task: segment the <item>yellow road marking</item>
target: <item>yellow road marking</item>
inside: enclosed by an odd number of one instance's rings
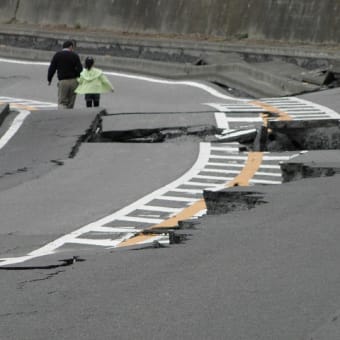
[[[179,214],[154,226],[150,227],[150,229],[154,229],[163,228],[173,227],[177,226],[179,221],[185,220],[197,214],[201,211],[207,208],[204,200],[203,198],[192,205],[187,208],[183,209]]]
[[[249,184],[250,179],[254,177],[255,173],[257,172],[261,165],[263,158],[263,153],[261,152],[250,152],[247,159],[246,163],[244,167],[241,171],[240,174],[227,184],[227,187],[230,187],[238,185],[239,186],[248,186]]]
[[[250,180],[255,174],[259,168],[262,162],[263,156],[263,152],[250,152],[248,156],[246,163],[240,174],[231,181],[226,184],[226,187],[241,186],[248,186]],[[201,199],[189,207],[184,209],[178,214],[175,216],[149,228],[149,230],[155,229],[176,227],[180,221],[186,220],[196,215],[207,208],[204,199]],[[135,245],[144,241],[150,240],[157,235],[153,234],[147,235],[140,234],[127,240],[119,244],[118,247],[124,247],[128,246]]]
[[[266,111],[277,113],[279,117],[278,118],[279,120],[283,120],[287,121],[292,120],[292,118],[288,113],[277,108],[266,103],[264,103],[260,101],[254,101],[250,103],[257,106],[258,106],[262,108]],[[265,117],[265,115],[263,115],[264,123],[266,127],[267,125],[268,117]]]

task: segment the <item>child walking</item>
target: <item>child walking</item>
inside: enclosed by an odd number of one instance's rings
[[[86,107],[98,107],[100,104],[100,94],[110,92],[114,92],[114,87],[100,69],[94,67],[94,59],[91,57],[87,57],[85,61],[85,69],[81,73],[78,79],[79,84],[75,91],[78,94],[85,94]]]

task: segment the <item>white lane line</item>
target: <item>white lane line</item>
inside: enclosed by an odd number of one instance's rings
[[[248,114],[261,113],[265,110],[264,109],[248,108],[233,108],[228,105],[224,111],[226,114],[231,113]]]
[[[290,108],[292,109],[285,109],[285,112],[290,113],[288,114],[294,113],[299,114],[308,113],[313,114],[311,113],[317,114],[326,113],[315,108],[308,109],[306,108],[298,108],[300,109],[294,108]]]
[[[58,107],[57,104],[51,103],[32,103],[32,105],[33,107],[38,109],[39,108],[49,108],[54,109]]]
[[[281,156],[283,157],[277,156],[276,157],[274,156],[271,157],[265,156],[263,158],[264,161],[284,161],[289,160],[292,158],[290,157],[285,157]]]
[[[285,109],[285,104],[286,106],[289,102],[289,105],[297,105],[299,112],[302,108],[306,108],[308,110],[313,110],[313,109],[318,111],[318,113],[322,113],[327,115],[332,118],[339,119],[340,119],[340,114],[337,112],[327,107],[307,100],[296,97],[290,97],[285,101],[278,99],[272,98],[274,99],[259,99],[262,101],[266,103],[271,104],[275,106],[280,109]],[[290,107],[291,110],[294,107]]]
[[[245,122],[249,123],[258,122],[263,122],[263,119],[260,117],[227,117],[228,123],[239,122]]]
[[[126,232],[132,233],[136,233],[140,232],[140,229],[138,229],[131,227],[114,227],[100,226],[96,226],[98,227],[93,227],[91,230],[91,232],[110,233],[128,233]]]
[[[187,189],[174,189],[171,191],[176,192],[186,193],[193,194],[202,194],[203,192],[203,190]]]
[[[203,172],[220,173],[229,174],[227,173],[239,174],[240,171],[238,170],[227,169],[223,170],[219,169],[208,169],[206,168],[201,171]]]
[[[232,149],[238,148],[239,147],[239,143],[237,142],[220,142],[222,143],[215,144],[214,143],[212,147],[211,145],[211,150],[224,150],[228,151]]]
[[[214,151],[229,152],[233,152],[237,151],[238,153],[239,149],[239,146],[235,147],[231,146],[229,147],[212,147],[211,150]]]
[[[4,58],[0,58],[0,62],[10,63],[15,64],[30,65],[45,66],[49,66],[49,63],[47,62],[29,61],[22,60],[10,59]]]
[[[152,211],[162,212],[169,213],[176,213],[181,211],[183,209],[177,208],[166,207],[160,206],[156,206],[144,205],[139,208],[139,210]]]
[[[264,169],[276,169],[281,170],[281,169],[280,165],[270,165],[262,164],[259,169],[259,170]]]
[[[264,111],[264,109],[254,105],[250,103],[251,99],[243,99],[242,101],[246,103],[241,107],[237,105],[236,107],[235,105],[228,103],[205,103],[205,105],[212,107],[215,109],[220,112],[239,113],[245,112],[246,113],[260,113]],[[237,100],[237,98],[236,98],[232,98],[230,99]]]
[[[188,198],[184,197],[170,196],[161,196],[156,199],[158,200],[174,201],[179,202],[195,202],[200,200],[200,198]]]
[[[214,155],[210,155],[210,159],[230,159],[228,160],[232,159],[245,160],[249,157],[238,156],[240,157],[235,156],[235,159],[234,157],[230,155],[231,156]]]
[[[228,120],[224,112],[215,112],[215,117],[216,123],[218,128],[223,129],[230,130],[230,128]]]
[[[69,243],[75,244],[90,245],[95,246],[110,247],[114,247],[118,245],[120,241],[109,239],[91,239],[73,238]]]
[[[252,179],[251,178],[250,183],[259,184],[282,184],[282,181],[276,181],[262,180]]]
[[[191,81],[175,81],[158,78],[139,75],[123,73],[121,72],[110,72],[106,71],[105,74],[107,75],[129,79],[139,80],[149,82],[160,84],[169,85],[181,85],[188,86],[200,89],[206,92],[215,97],[227,100],[231,100],[239,102],[249,101],[249,99],[241,99],[226,95],[218,91],[214,88],[205,84],[197,82]],[[42,62],[28,61],[18,60],[12,59],[0,58],[0,62],[26,65],[49,66],[49,62]]]
[[[9,128],[6,132],[0,139],[0,150],[8,143],[11,138],[15,135],[22,125],[27,117],[29,116],[31,112],[29,111],[24,110],[20,110],[20,113],[16,117]]]
[[[211,154],[210,159],[214,158],[227,159],[234,161],[235,160],[240,160],[244,161],[248,159],[248,156],[229,155],[223,156],[212,155]]]
[[[11,102],[13,103],[22,102],[22,99],[15,98],[5,97],[0,97],[0,101],[3,102]]]
[[[141,214],[138,214],[138,217],[155,218],[159,218],[162,216],[159,214],[148,214],[145,212]]]
[[[276,102],[276,106],[277,105],[281,106],[279,107],[283,109],[300,108],[308,108],[312,109],[314,107],[310,106],[300,103],[283,103],[283,104],[279,102]]]
[[[16,264],[24,262],[40,257],[54,254],[56,249],[57,249],[68,243],[77,243],[78,236],[92,231],[92,228],[87,228],[88,226],[79,229],[67,235],[65,235],[46,245],[36,250],[31,252],[27,255],[18,257],[8,258],[0,258],[0,267],[10,265]],[[129,233],[118,239],[112,240],[108,247],[113,247],[122,242],[134,236],[136,233]],[[102,224],[95,224],[95,227]]]
[[[238,163],[240,164],[234,163],[236,164],[232,163],[221,163],[213,162],[209,162],[208,161],[207,166],[216,167],[221,167],[226,168],[230,167],[243,168],[244,166],[244,164]],[[206,171],[205,169],[204,171]]]
[[[208,176],[202,175],[198,175],[193,178],[196,178],[203,179],[220,180],[224,180],[228,181],[233,179],[234,177],[217,176]],[[237,173],[239,173],[238,171]]]
[[[294,98],[299,102],[306,104],[304,105],[309,105],[313,107],[317,108],[321,111],[323,111],[329,115],[330,117],[338,119],[340,118],[340,114],[337,112],[329,108],[304,99],[298,98]]]
[[[277,177],[282,177],[282,174],[280,173],[264,172],[257,172],[256,171],[255,176],[262,176]]]
[[[143,223],[158,224],[164,221],[162,220],[164,219],[147,218],[131,216],[122,216],[118,218],[115,220],[120,221],[136,222]]]
[[[211,189],[216,187],[217,186],[211,183],[208,183],[198,182],[190,180],[190,181],[187,182],[183,185],[188,186],[192,186],[203,187],[205,188],[201,190],[207,189]]]
[[[225,130],[218,136],[225,137],[234,137],[241,136],[247,134],[256,132],[256,129],[254,128],[250,128],[252,129],[241,129]]]
[[[250,101],[247,99],[243,99],[225,95],[213,88],[209,86],[202,83],[191,81],[174,81],[145,76],[141,76],[129,74],[114,72],[103,72],[108,75],[130,79],[140,80],[150,82],[167,85],[181,85],[193,87],[201,89],[215,97],[218,98],[243,102],[244,101]]]

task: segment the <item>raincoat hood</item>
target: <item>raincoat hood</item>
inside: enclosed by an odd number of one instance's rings
[[[103,72],[101,70],[94,68],[89,69],[91,70],[84,69],[82,72],[82,77],[83,77],[85,81],[92,81],[97,78],[99,78],[102,74]]]

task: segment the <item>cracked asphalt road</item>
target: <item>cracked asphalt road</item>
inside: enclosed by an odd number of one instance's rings
[[[49,258],[25,264],[30,270],[0,270],[0,289],[2,300],[0,311],[0,339],[103,339],[245,339],[339,339],[338,317],[340,289],[338,208],[339,176],[304,180],[281,186],[266,186],[265,199],[271,202],[251,210],[219,216],[206,216],[191,231],[190,239],[184,243],[165,248],[104,252],[97,248],[77,251],[82,261],[73,261],[64,267],[52,267],[64,264],[59,260],[74,258],[56,253]],[[113,208],[118,208],[155,188],[175,178],[192,165],[197,155],[197,144],[189,141],[185,143],[104,145],[94,144],[82,145],[78,156],[37,179],[0,190],[1,228],[0,246],[3,254],[18,250],[22,253],[71,229],[73,224],[77,225],[106,214]],[[203,110],[203,103],[214,99],[200,90],[174,86],[160,95],[167,87],[150,83],[141,88],[140,81],[113,78],[113,82],[120,91],[104,100],[111,112],[178,111]],[[27,75],[30,79],[14,86],[1,83],[0,90],[7,96],[53,101],[55,89],[47,87],[42,81],[45,77],[45,67],[29,68],[19,66],[2,68],[0,63],[0,76],[10,73]],[[340,113],[339,89],[311,95],[308,98],[328,105]],[[36,219],[33,215],[30,225],[25,217],[34,214],[32,207],[39,210],[44,219]],[[53,142],[50,148],[45,153],[53,152]],[[151,170],[157,175],[150,178]],[[68,254],[76,253],[73,247]],[[260,186],[255,189],[262,193]]]

